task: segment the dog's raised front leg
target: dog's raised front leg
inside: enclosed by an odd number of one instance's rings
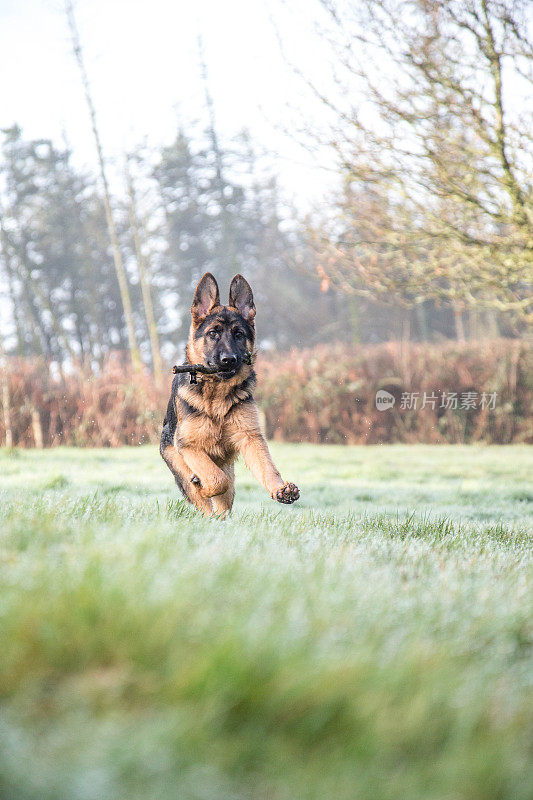
[[[272,498],[282,503],[290,504],[299,499],[300,494],[296,485],[283,480],[273,461],[266,441],[260,432],[243,434],[238,443],[238,448],[241,453],[248,468],[269,493]]]

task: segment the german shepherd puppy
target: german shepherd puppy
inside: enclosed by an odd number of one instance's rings
[[[192,319],[186,353],[186,364],[198,363],[220,368],[219,372],[203,375],[198,373],[198,384],[190,384],[188,374],[179,374],[174,378],[160,443],[160,452],[186,499],[206,515],[222,515],[231,510],[234,497],[234,460],[242,453],[246,465],[272,498],[281,503],[291,504],[300,498],[296,485],[284,481],[274,464],[259,425],[258,411],[252,395],[256,380],[249,355],[254,352],[255,334],[254,318],[256,313],[252,291],[247,281],[238,273],[231,282],[228,307],[220,304],[218,284],[212,274],[206,273],[198,284],[191,309]]]

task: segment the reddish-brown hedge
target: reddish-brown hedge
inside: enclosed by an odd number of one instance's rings
[[[533,442],[532,398],[533,394],[533,371],[530,348],[527,343],[514,340],[497,340],[484,343],[448,343],[440,345],[390,343],[373,346],[324,346],[263,358],[261,362],[258,398],[265,414],[267,435],[279,440],[359,444],[389,442],[457,443],[483,441],[496,443]],[[395,406],[385,411],[376,409],[376,392],[382,388],[395,397]],[[458,410],[441,408],[442,392],[457,393]],[[419,393],[417,409],[401,409],[402,394]],[[476,409],[461,409],[461,395],[467,392],[477,393]],[[496,393],[496,408],[488,409],[489,397],[481,408],[481,395]],[[421,410],[424,392],[428,397],[433,393],[438,397],[434,410],[429,403]]]
[[[163,393],[156,390],[151,375],[147,372],[134,375],[130,369],[125,369],[118,358],[110,358],[101,374],[91,375],[79,370],[60,378],[54,377],[42,362],[18,359],[8,359],[8,372],[11,407],[11,420],[14,446],[34,447],[41,435],[44,446],[70,445],[75,446],[117,446],[127,444],[139,444],[158,441],[166,404]],[[4,420],[0,418],[0,443],[5,441]]]
[[[263,410],[268,435],[278,440],[359,444],[387,442],[533,442],[532,400],[533,396],[533,370],[530,346],[524,341],[498,340],[484,343],[450,343],[435,345],[390,343],[368,347],[336,345],[260,357],[258,364],[259,384],[257,396]],[[84,375],[82,370],[58,379],[39,361],[8,359],[7,372],[14,446],[31,447],[42,441],[43,445],[114,446],[158,441],[172,375],[165,390],[157,390],[149,373],[136,375],[111,358],[100,375]],[[442,392],[462,394],[466,392],[496,394],[496,408],[467,408],[447,409],[439,407]],[[440,398],[433,408],[402,409],[402,393],[419,393],[418,407],[425,393]],[[395,397],[395,406],[383,412],[376,409],[375,394],[381,388]],[[4,418],[0,413],[0,445],[5,442]]]

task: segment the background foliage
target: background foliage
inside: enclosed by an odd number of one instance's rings
[[[319,145],[335,167],[334,191],[305,217],[279,189],[280,167],[245,130],[228,142],[220,137],[204,63],[205,113],[203,123],[180,118],[161,143],[137,145],[120,164],[106,162],[72,2],[65,0],[66,17],[99,158],[99,177],[78,168],[68,143],[26,137],[16,124],[3,130],[0,157],[0,369],[5,442],[103,443],[154,440],[156,407],[163,408],[164,364],[181,359],[189,325],[189,308],[195,284],[206,270],[215,273],[224,294],[234,273],[243,272],[255,290],[259,344],[266,353],[262,394],[269,434],[315,441],[522,441],[530,438],[525,346],[530,331],[533,278],[533,171],[530,104],[533,64],[528,4],[521,0],[399,0],[364,0],[356,4],[335,0],[316,0],[324,24],[318,34],[330,49],[335,78],[324,88],[298,72],[330,124]],[[378,414],[372,406],[374,390],[390,381],[390,389],[498,392],[500,405],[490,414],[399,413]],[[362,351],[359,346],[402,341],[402,345]],[[302,355],[275,356],[294,348],[302,348]],[[412,343],[431,343],[432,347],[407,347]],[[154,387],[143,367],[154,373]]]
[[[533,442],[531,411],[533,392],[531,347],[524,342],[501,339],[484,344],[449,343],[438,346],[392,343],[363,348],[338,344],[263,356],[258,361],[259,384],[257,396],[262,409],[267,435],[279,440],[321,443],[364,444],[392,442],[463,443],[481,441],[497,443]],[[41,362],[22,359],[9,361],[8,381],[12,412],[13,444],[20,447],[70,445],[85,446],[111,446],[158,442],[170,383],[158,390],[147,370],[138,374],[115,358],[109,358],[98,375],[79,371],[55,379]],[[440,408],[441,393],[477,393],[476,409]],[[375,398],[378,389],[388,390],[397,400],[394,409],[376,410]],[[401,409],[403,393],[420,395],[417,409]],[[481,394],[496,393],[495,408],[480,408]],[[439,402],[420,409],[424,392],[439,394]],[[0,440],[5,434],[4,423],[0,420]]]

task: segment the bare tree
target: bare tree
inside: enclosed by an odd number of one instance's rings
[[[139,219],[134,181],[129,164],[129,160],[126,156],[125,165],[125,175],[129,204],[128,202],[129,217],[140,280],[143,303],[150,341],[154,374],[157,384],[161,385],[163,377],[163,371],[158,333],[155,318],[147,271],[147,258],[145,250],[145,243],[141,223]]]
[[[234,232],[232,228],[232,219],[228,207],[233,199],[225,193],[229,187],[225,178],[224,161],[223,151],[220,144],[216,126],[215,108],[209,85],[209,77],[201,35],[198,39],[198,46],[202,79],[208,118],[208,126],[207,131],[214,160],[215,175],[214,180],[214,186],[217,193],[221,216],[221,240],[220,244],[222,259],[229,269],[237,263],[238,255],[235,249]]]
[[[426,298],[447,299],[456,310],[458,336],[463,336],[461,313],[465,305],[482,304],[524,315],[531,313],[533,270],[533,115],[527,101],[533,81],[533,51],[528,28],[527,0],[358,0],[357,4],[334,0],[318,0],[330,23],[328,35],[337,55],[337,91],[329,95],[309,84],[316,96],[327,105],[333,120],[332,140],[345,180],[341,212],[329,229],[312,231],[323,271],[334,284],[349,291],[400,295],[405,303],[417,303]],[[355,108],[350,94],[362,98]]]
[[[112,248],[114,264],[120,291],[127,331],[129,347],[133,365],[138,368],[141,363],[140,354],[135,330],[132,307],[126,272],[124,266],[117,232],[117,228],[113,214],[109,189],[105,168],[104,156],[96,120],[96,114],[84,61],[72,0],[65,0],[65,11],[69,28],[74,55],[80,71],[86,100],[88,106],[97,153],[100,173],[104,194],[106,220]]]

